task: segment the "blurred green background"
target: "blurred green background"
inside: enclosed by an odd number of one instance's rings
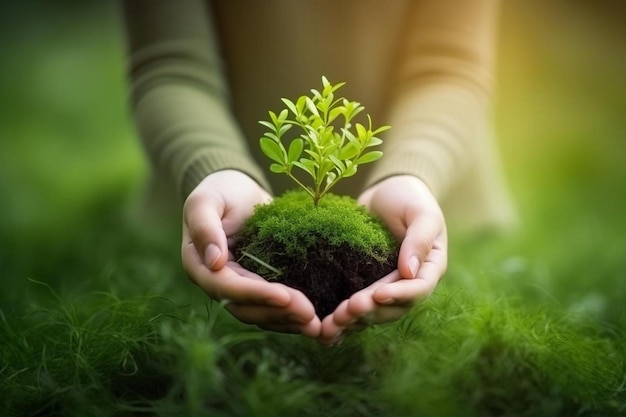
[[[87,317],[88,326],[99,305],[89,305],[89,295],[100,292],[130,300],[135,295],[166,294],[168,298],[183,304],[198,300],[202,308],[206,297],[186,283],[178,259],[179,217],[161,217],[158,207],[145,205],[145,183],[150,173],[132,126],[127,104],[123,42],[116,2],[44,1],[4,2],[0,5],[0,318],[4,329],[16,339],[4,339],[3,353],[39,369],[40,358],[45,356],[45,342],[72,352],[71,338],[43,341],[44,353],[37,346],[21,349],[19,344],[33,336],[22,325],[36,323],[38,316],[25,314],[52,305],[48,319],[61,316],[70,324]],[[520,211],[522,226],[518,234],[492,239],[458,237],[452,232],[449,278],[440,285],[442,292],[463,288],[480,300],[494,300],[495,311],[503,298],[530,311],[563,310],[599,326],[589,339],[599,334],[610,341],[622,340],[626,319],[626,4],[618,1],[588,2],[578,1],[504,0],[499,51],[499,90],[496,99],[495,127],[509,184]],[[160,335],[167,341],[159,348],[169,352],[187,352],[189,343],[201,350],[215,346],[204,330],[192,322]],[[260,355],[281,372],[288,368],[276,349],[240,349],[242,357]],[[309,359],[312,376],[333,354],[314,351]],[[203,356],[171,374],[195,375]],[[423,373],[419,363],[403,374],[411,379]],[[136,317],[147,317],[142,303],[134,303]],[[505,327],[516,321],[507,321],[517,313],[504,312],[501,321]],[[358,383],[342,385],[353,394],[361,391]],[[26,376],[14,392],[24,391],[31,381]],[[395,343],[391,339],[384,348],[398,349],[406,340]],[[573,347],[587,346],[587,339],[573,339]],[[116,335],[118,323],[110,322],[106,331]],[[106,311],[118,311],[118,304],[106,304]],[[110,365],[100,354],[94,362]],[[423,352],[437,353],[427,342]],[[399,405],[404,403],[403,390],[398,390]],[[621,359],[616,359],[615,372],[620,373]],[[503,383],[501,377],[491,382],[497,388]],[[224,401],[230,401],[231,393],[224,391]],[[371,333],[384,342],[384,333]],[[152,332],[141,333],[147,342]],[[52,320],[48,332],[57,331]],[[327,375],[320,371],[324,388]],[[49,351],[50,358],[64,355]],[[504,370],[502,379],[513,380]],[[200,396],[206,387],[198,383]],[[26,393],[21,405],[30,401]],[[57,304],[50,295],[58,294]],[[410,329],[411,323],[398,325]]]

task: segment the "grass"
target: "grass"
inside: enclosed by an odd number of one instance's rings
[[[451,230],[450,270],[434,295],[402,320],[350,335],[342,345],[328,350],[298,336],[267,333],[239,323],[187,281],[178,263],[179,216],[161,217],[141,196],[147,168],[127,118],[119,36],[113,9],[101,5],[33,10],[34,4],[4,5],[1,15],[14,24],[0,24],[0,72],[0,136],[0,272],[0,414],[8,416],[86,415],[337,416],[619,416],[626,415],[625,267],[626,229],[626,172],[622,114],[625,108],[626,87],[620,82],[626,58],[617,23],[590,6],[520,1],[507,3],[502,55],[502,89],[498,124],[507,171],[520,208],[523,229],[509,236],[463,236]]]

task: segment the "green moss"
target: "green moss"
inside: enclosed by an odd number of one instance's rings
[[[253,234],[257,235],[259,241],[275,241],[283,246],[285,251],[284,255],[290,257],[306,256],[309,251],[318,248],[320,236],[331,246],[347,245],[350,249],[381,261],[385,260],[395,249],[395,242],[378,220],[368,213],[352,199],[345,196],[329,195],[315,207],[307,194],[301,191],[292,191],[274,200],[272,204],[257,207],[254,215],[242,230],[242,236]]]

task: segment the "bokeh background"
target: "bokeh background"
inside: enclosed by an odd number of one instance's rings
[[[0,4],[0,278],[0,319],[11,324],[52,292],[59,300],[104,291],[123,297],[170,291],[171,280],[185,281],[178,263],[178,218],[145,203],[145,185],[150,170],[136,138],[128,111],[122,34],[115,2],[25,1]],[[575,313],[601,324],[604,333],[621,334],[626,324],[626,122],[626,9],[623,2],[508,0],[503,2],[499,62],[499,87],[496,99],[495,127],[507,177],[522,219],[520,231],[511,237],[489,238],[452,238],[450,273],[452,286],[461,285],[494,300],[509,296],[520,299],[525,308],[553,308]],[[186,284],[176,284],[184,288],[182,299],[201,295]]]

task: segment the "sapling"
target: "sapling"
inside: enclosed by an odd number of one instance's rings
[[[271,280],[275,280],[301,290],[312,302],[320,318],[331,313],[341,301],[395,269],[397,258],[397,242],[380,221],[349,197],[336,195],[329,192],[341,179],[355,175],[360,165],[377,161],[383,152],[371,149],[383,143],[378,135],[390,126],[373,128],[371,118],[367,115],[367,124],[356,122],[355,117],[365,109],[360,103],[335,95],[345,83],[332,84],[322,76],[322,90],[312,89],[310,96],[304,95],[293,101],[283,97],[285,108],[278,112],[269,111],[269,121],[259,122],[269,130],[260,139],[261,150],[271,161],[270,170],[275,173],[288,175],[297,185],[297,189],[276,198],[269,204],[257,206],[254,213],[243,226],[238,236],[235,253],[241,266]]]
[[[316,207],[320,201],[338,181],[356,174],[359,165],[376,161],[382,156],[382,151],[367,149],[381,144],[382,140],[375,136],[391,127],[386,125],[373,130],[371,117],[367,115],[368,123],[367,127],[357,122],[353,124],[354,117],[365,109],[360,103],[341,97],[335,98],[335,94],[345,83],[331,84],[326,77],[322,77],[322,90],[312,89],[312,96],[301,95],[295,102],[285,98],[281,98],[287,108],[277,114],[269,110],[270,121],[258,122],[269,129],[260,140],[260,147],[264,154],[274,162],[269,166],[272,172],[286,174],[311,196]],[[301,170],[312,178],[313,186],[304,185],[294,174],[294,168]],[[288,148],[283,143],[283,138],[295,125],[299,131],[298,136],[289,141]]]

